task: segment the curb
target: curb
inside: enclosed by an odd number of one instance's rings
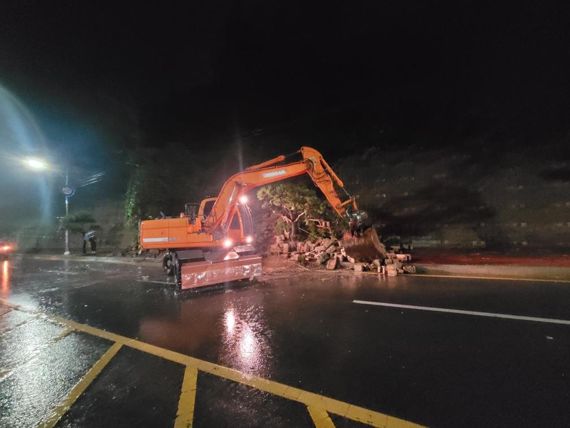
[[[563,282],[570,282],[570,267],[529,266],[507,265],[463,265],[441,264],[416,264],[417,272],[420,275],[430,275],[443,277],[447,276],[456,277],[494,279],[506,279],[536,281]]]

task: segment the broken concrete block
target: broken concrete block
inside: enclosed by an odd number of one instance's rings
[[[395,265],[391,264],[387,265],[386,266],[386,272],[388,276],[397,276],[398,273],[396,268]]]
[[[357,272],[363,272],[365,268],[364,264],[362,263],[355,263],[354,266],[354,271]]]
[[[403,272],[406,273],[411,274],[415,274],[416,272],[416,267],[415,265],[405,264],[402,267]]]
[[[397,260],[401,262],[407,262],[411,261],[411,254],[404,253],[406,254],[397,254],[395,255]]]
[[[270,254],[272,254],[276,255],[280,253],[280,246],[277,244],[272,244],[270,247]]]
[[[326,264],[326,269],[329,270],[334,270],[337,268],[338,264],[338,260],[336,257],[332,257],[334,258],[329,259]]]
[[[323,264],[327,262],[328,259],[329,261],[330,256],[328,253],[324,252],[317,256],[317,259],[318,263],[322,265]]]
[[[354,268],[354,263],[353,263],[342,261],[341,260],[340,265],[343,269],[349,269],[353,270]]]
[[[356,260],[353,258],[349,256],[346,256],[348,262],[354,264],[356,263]]]
[[[325,251],[331,254],[337,251],[337,248],[335,244],[334,243],[327,247]]]

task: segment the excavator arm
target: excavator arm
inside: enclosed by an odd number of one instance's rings
[[[331,206],[340,217],[349,217],[358,211],[357,205],[354,197],[349,195],[345,189],[342,181],[318,151],[309,147],[302,147],[298,152],[302,156],[300,161],[285,163],[287,157],[282,155],[270,160],[250,167],[232,176],[224,183],[215,203],[204,223],[204,229],[213,234],[226,232],[241,196],[255,188],[305,174],[307,174],[321,191]],[[336,189],[343,190],[344,201]]]

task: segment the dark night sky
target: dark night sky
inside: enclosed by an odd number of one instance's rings
[[[526,145],[569,133],[570,101],[570,9],[567,2],[395,1],[310,2],[304,1],[242,1],[220,0],[183,2],[183,6],[168,2],[139,3],[70,1],[47,2],[3,1],[0,7],[0,83],[30,107],[46,134],[49,149],[65,150],[77,157],[89,152],[94,164],[105,162],[124,147],[160,146],[167,142],[192,146],[199,150],[225,150],[239,135],[246,151],[252,152],[265,145],[267,153],[293,150],[304,144],[312,144],[334,159],[371,144],[411,143],[455,145],[469,137],[486,135],[493,144],[502,139]]]

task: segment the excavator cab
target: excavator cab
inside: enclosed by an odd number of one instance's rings
[[[216,202],[217,198],[213,197],[209,198],[207,198],[202,200],[200,204],[198,212],[198,216],[201,220],[203,222],[210,213],[215,202]]]
[[[195,224],[196,218],[198,212],[199,204],[197,203],[186,203],[185,206],[185,215],[188,219],[189,224]]]

